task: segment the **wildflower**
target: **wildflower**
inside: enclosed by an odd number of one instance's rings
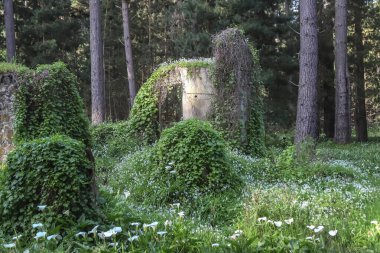
[[[282,222],[280,221],[275,221],[274,223],[276,227],[281,227],[282,226]]]
[[[170,205],[173,207],[179,208],[180,204],[181,203],[174,203]]]
[[[305,238],[308,240],[313,240],[314,237],[312,236],[310,236]]]
[[[172,226],[172,221],[168,220],[166,220],[164,224],[165,228],[167,226],[171,227],[169,226]]]
[[[88,234],[95,234],[97,231],[97,227],[98,229],[99,225],[97,225],[89,231]]]
[[[324,226],[320,226],[322,225],[319,226],[316,228],[314,230],[315,233],[321,232],[324,228]]]
[[[162,236],[166,234],[168,232],[164,231],[158,231],[157,234]]]
[[[237,230],[233,233],[238,234],[242,234],[244,232],[241,230]]]
[[[34,228],[43,227],[43,224],[41,223],[34,223],[36,224],[32,224],[33,229]]]
[[[48,205],[39,205],[37,206],[39,211],[43,211],[47,206]]]
[[[133,242],[134,240],[138,240],[139,236],[138,235],[134,235],[136,236],[133,236],[129,238],[128,237],[128,241]]]
[[[233,234],[230,238],[234,240],[238,239],[237,238],[241,236],[241,234]]]
[[[17,235],[19,236],[16,236],[11,239],[16,240],[17,240],[23,236],[21,235]]]
[[[155,228],[158,224],[158,222],[153,222],[150,224],[144,224],[143,226],[144,228],[148,227]]]
[[[123,192],[126,199],[130,196],[130,192],[126,190],[126,191]]]
[[[305,226],[311,230],[314,230],[315,226],[314,225]]]
[[[172,174],[175,174],[176,172],[176,170],[173,170],[168,173]]]
[[[330,236],[334,237],[334,235],[335,237],[338,231],[336,230],[332,230],[328,232]]]
[[[369,223],[376,225],[378,224],[378,221],[374,220]]]
[[[259,223],[261,221],[267,221],[267,217],[262,217],[258,218]]]
[[[273,224],[275,223],[271,220],[269,219],[268,218],[267,223]]]
[[[6,248],[13,248],[17,245],[15,243],[11,243],[9,244],[4,244],[2,245]]]
[[[34,238],[37,239],[45,237],[47,233],[45,232],[38,232]]]
[[[293,223],[295,221],[293,220],[295,219],[291,218],[283,221],[285,222],[285,223],[289,225]]]
[[[165,169],[169,170],[173,167],[169,165],[164,167],[166,168]]]
[[[141,224],[138,222],[133,222],[129,224],[136,227],[137,227]]]
[[[182,211],[177,214],[179,215],[182,219],[185,215],[184,211]]]
[[[30,253],[29,249],[26,249],[26,251],[25,249],[23,253]]]
[[[219,247],[219,244],[218,243],[214,243],[213,242],[212,247]]]
[[[54,234],[49,236],[48,235],[47,240],[56,239],[61,240],[62,238],[63,237],[58,234]]]
[[[117,241],[116,243],[109,243],[109,246],[112,247],[117,247],[118,245]]]
[[[118,233],[122,232],[122,228],[120,227],[114,227],[112,230],[116,233]]]
[[[175,163],[176,162],[172,161],[168,163],[170,165],[174,165]]]
[[[307,201],[303,201],[301,204],[301,208],[303,208],[303,209],[307,207],[309,204],[309,202]]]
[[[74,236],[79,237],[80,236],[85,237],[86,233],[87,232],[79,232]]]

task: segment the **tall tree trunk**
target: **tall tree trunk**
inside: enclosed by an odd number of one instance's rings
[[[123,26],[124,36],[125,52],[127,68],[128,80],[129,89],[130,103],[130,108],[132,108],[133,104],[136,94],[137,89],[136,88],[134,72],[133,64],[132,51],[131,39],[130,38],[129,20],[128,5],[127,0],[122,0],[122,6]]]
[[[350,90],[347,73],[347,0],[336,0],[335,3],[335,71],[336,93],[335,100],[336,98],[335,129],[335,134],[334,138],[335,142],[343,144],[351,141],[350,128]]]
[[[284,5],[285,14],[288,18],[290,15],[290,10],[291,4],[291,0],[285,0]]]
[[[4,0],[4,15],[5,23],[6,41],[7,59],[8,63],[14,61],[16,54],[15,33],[14,16],[13,5],[13,1],[11,0]]]
[[[297,108],[297,116],[295,141],[299,151],[300,144],[310,136],[315,141],[318,135],[318,125],[317,88],[318,53],[318,43],[317,20],[317,0],[305,0],[300,2],[300,58],[299,63],[300,69],[299,84]]]
[[[356,130],[357,140],[361,142],[365,142],[368,141],[367,118],[366,112],[365,97],[365,90],[364,67],[364,56],[363,35],[362,28],[363,10],[365,5],[364,0],[357,0],[354,10],[355,41],[355,47],[356,51],[355,60],[355,88],[356,92],[355,103],[355,126]]]
[[[91,61],[91,84],[92,106],[92,123],[97,124],[101,123],[105,121],[105,94],[104,77],[103,54],[103,45],[101,29],[101,4],[100,0],[89,0],[90,14],[90,39]]]
[[[319,1],[319,21],[321,33],[319,33],[319,76],[321,87],[323,91],[321,95],[323,115],[323,131],[327,138],[332,139],[334,138],[335,121],[335,98],[334,75],[334,39],[333,35],[334,29],[334,5],[331,0]]]

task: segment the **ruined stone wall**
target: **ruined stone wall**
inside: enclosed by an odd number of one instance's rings
[[[13,133],[13,125],[15,116],[14,112],[14,108],[16,84],[16,75],[12,73],[4,73],[0,75],[0,163],[4,162],[6,156],[13,147],[12,143]]]

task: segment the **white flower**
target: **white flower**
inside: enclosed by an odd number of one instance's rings
[[[86,236],[86,232],[79,232],[74,236],[79,237],[80,236],[85,237]]]
[[[274,223],[276,227],[281,227],[282,226],[282,222],[280,221],[275,221]]]
[[[128,192],[127,190],[123,192],[126,199],[131,195],[129,191]]]
[[[16,240],[17,240],[23,236],[21,235],[17,235],[19,236],[16,236],[11,239]]]
[[[37,208],[38,206],[38,210],[42,211],[48,206],[46,205],[38,205]]]
[[[169,165],[164,167],[166,168],[165,169],[169,170],[173,167]]]
[[[330,236],[334,237],[334,235],[335,237],[338,231],[336,230],[332,230],[328,232]]]
[[[63,237],[58,234],[54,234],[49,236],[48,235],[47,240],[56,239],[61,240],[62,238]]]
[[[244,232],[241,230],[237,230],[233,233],[236,234],[242,234]]]
[[[314,230],[315,233],[321,232],[324,228],[324,226],[320,226],[322,225],[319,226],[316,228]]]
[[[112,230],[110,230],[102,233],[103,237],[108,238],[114,235],[116,235],[116,232]]]
[[[116,233],[118,233],[122,232],[122,228],[120,227],[114,227],[112,230]]]
[[[111,247],[115,247],[119,245],[118,244],[117,241],[116,243],[109,243],[110,248]]]
[[[273,224],[275,223],[271,220],[269,219],[268,218],[267,223]]]
[[[26,251],[25,249],[23,253],[30,253],[29,249],[26,249]]]
[[[311,230],[314,230],[315,226],[314,225],[305,226]]]
[[[130,225],[138,227],[140,224],[139,222],[134,222],[130,223]]]
[[[378,221],[374,220],[369,223],[376,225],[378,224]]]
[[[145,224],[144,223],[143,228],[149,227],[154,228],[158,225],[158,222],[153,222],[150,224]]]
[[[166,234],[168,232],[164,231],[158,231],[157,234],[162,236]]]
[[[175,207],[179,208],[180,204],[181,203],[174,203],[170,205],[173,207]]]
[[[261,221],[267,221],[267,217],[262,217],[258,218],[259,223]]]
[[[166,220],[164,224],[165,228],[167,226],[171,227],[169,226],[172,226],[172,221],[168,220]]]
[[[177,214],[179,215],[182,219],[185,215],[184,211],[182,211]]]
[[[303,201],[301,204],[301,208],[306,208],[309,204],[309,202],[307,201]]]
[[[175,163],[176,162],[172,161],[168,163],[170,165],[174,165]]]
[[[45,232],[39,232],[35,234],[37,235],[33,238],[37,239],[45,237],[47,233]]]
[[[15,243],[11,243],[9,244],[4,244],[2,245],[6,248],[13,248],[17,245]]]
[[[314,237],[312,236],[310,236],[305,238],[308,240],[313,240]]]
[[[32,224],[33,229],[34,228],[43,227],[43,224],[41,223],[34,223],[36,224]]]
[[[128,241],[133,242],[134,240],[138,240],[139,236],[138,235],[134,235],[136,236],[133,236],[129,238],[128,237]]]
[[[284,222],[289,225],[293,223],[295,221],[293,220],[295,219],[291,218],[284,221]]]
[[[234,240],[238,238],[238,237],[242,235],[240,234],[233,234],[230,238]]]
[[[214,243],[213,242],[212,247],[219,247],[219,244],[218,243]]]
[[[88,234],[95,234],[97,231],[97,227],[98,229],[99,225],[97,225],[89,231]]]

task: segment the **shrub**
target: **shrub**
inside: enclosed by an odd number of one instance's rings
[[[36,138],[46,137],[55,134],[62,134],[83,142],[88,146],[90,145],[89,123],[84,113],[82,102],[77,89],[77,81],[75,77],[62,62],[58,62],[51,65],[42,65],[38,67],[34,75],[30,74],[25,76],[20,81],[20,86],[16,96],[16,106],[15,139],[18,143]]]
[[[32,222],[40,222],[51,225],[57,223],[57,219],[64,217],[69,218],[78,218],[80,215],[88,213],[93,202],[93,195],[91,187],[91,165],[86,156],[84,145],[80,142],[65,136],[57,135],[55,136],[38,139],[18,145],[15,150],[9,154],[7,160],[6,180],[0,195],[0,201],[2,205],[0,208],[0,224],[4,230],[15,229],[21,231],[27,231],[31,229]],[[39,205],[47,205],[46,210],[40,212],[37,207]]]
[[[187,199],[196,198],[199,194],[208,193],[216,193],[232,189],[237,190],[241,184],[241,181],[237,175],[232,169],[231,165],[227,157],[227,153],[225,143],[220,134],[212,128],[209,123],[196,120],[188,120],[177,123],[173,127],[164,130],[157,144],[156,155],[158,162],[158,167],[155,173],[157,178],[166,183],[166,188],[162,189],[167,192],[167,200],[174,201],[180,201],[184,198]]]

